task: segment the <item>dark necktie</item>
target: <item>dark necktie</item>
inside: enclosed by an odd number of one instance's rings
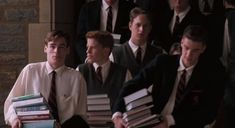
[[[179,27],[180,21],[179,16],[177,14],[175,18],[175,23],[173,29],[173,33],[175,33]]]
[[[106,29],[107,31],[112,33],[112,18],[113,20],[112,8],[110,5],[108,8],[108,13],[107,20]]]
[[[210,12],[211,9],[209,4],[208,0],[204,0],[204,5],[203,12],[208,12],[206,13]]]
[[[57,106],[56,95],[56,73],[54,70],[52,73],[51,87],[49,96],[48,101],[48,103],[50,107],[52,112],[51,112],[54,118],[59,122],[58,110]]]
[[[179,81],[177,90],[176,95],[175,106],[177,106],[181,100],[185,90],[186,84],[186,70],[183,70],[183,72],[181,76]]]
[[[142,54],[141,47],[138,47],[136,56],[136,60],[138,64],[141,64],[141,59],[142,61],[141,57],[142,59]]]
[[[96,73],[97,75],[97,79],[98,77],[99,82],[103,83],[102,76],[102,67],[100,65],[97,69]]]

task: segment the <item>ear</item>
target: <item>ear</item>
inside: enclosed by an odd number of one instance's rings
[[[111,54],[111,49],[109,48],[104,48],[104,54],[109,56],[110,52]]]
[[[202,52],[200,53],[203,53],[206,49],[206,45],[203,45]]]
[[[44,53],[47,53],[47,47],[48,49],[47,45],[44,45]]]
[[[132,23],[133,22],[129,21],[129,29],[131,32],[131,27]]]

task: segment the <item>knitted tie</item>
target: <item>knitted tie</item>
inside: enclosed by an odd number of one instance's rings
[[[107,31],[112,33],[112,18],[113,20],[112,7],[110,6],[109,5],[108,10],[107,22],[106,29]]]
[[[175,33],[179,27],[180,21],[179,22],[179,18],[178,14],[175,18],[175,23],[173,29],[173,33]]]
[[[185,90],[186,84],[186,70],[183,70],[183,72],[179,81],[176,95],[175,106],[177,106],[181,100]]]
[[[59,122],[58,110],[57,106],[56,95],[56,73],[54,70],[52,73],[51,87],[49,96],[48,101],[48,103],[51,109],[51,112],[54,118]]]
[[[142,54],[141,47],[138,47],[136,56],[136,60],[138,64],[141,64],[141,59],[142,61],[141,57],[142,59]]]
[[[97,69],[96,73],[97,75],[97,79],[98,77],[99,82],[103,83],[102,76],[102,67],[100,65]]]

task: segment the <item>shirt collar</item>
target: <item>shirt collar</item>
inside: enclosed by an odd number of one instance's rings
[[[180,14],[177,14],[175,10],[174,13],[174,17],[178,15],[179,16],[180,23],[182,20],[190,10],[191,9],[190,5],[189,7],[187,7],[184,11],[179,13]]]
[[[134,44],[130,39],[129,42],[128,42],[133,52],[135,53],[139,47],[141,47],[141,50],[144,51],[145,51],[147,44],[147,43],[142,44],[144,45],[139,46]]]
[[[184,67],[186,66],[184,66],[182,61],[182,57],[180,57],[179,66],[177,71],[180,72],[184,70],[186,70],[188,75],[189,73],[191,75],[195,66],[197,65],[195,64],[187,68]]]
[[[99,66],[101,66],[103,70],[103,68],[108,68],[109,68],[109,67],[111,63],[109,59],[107,62],[101,65],[96,64],[98,63],[93,63],[93,66],[95,70],[96,71]]]
[[[62,66],[56,69],[53,69],[48,62],[47,60],[46,64],[46,68],[48,72],[46,73],[49,74],[53,72],[51,71],[56,71],[57,74],[61,74],[65,67],[65,65]]]
[[[108,11],[109,5],[104,1],[106,0],[102,0],[102,6],[104,10]],[[118,8],[118,6],[119,0],[116,0],[114,4],[110,6],[112,6],[112,8]]]

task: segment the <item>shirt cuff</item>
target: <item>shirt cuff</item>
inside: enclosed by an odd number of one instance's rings
[[[115,112],[112,116],[112,120],[118,117],[121,117],[122,119],[122,113],[120,112]]]
[[[173,116],[171,115],[166,115],[165,118],[167,122],[168,126],[172,126],[175,125],[175,121]]]

